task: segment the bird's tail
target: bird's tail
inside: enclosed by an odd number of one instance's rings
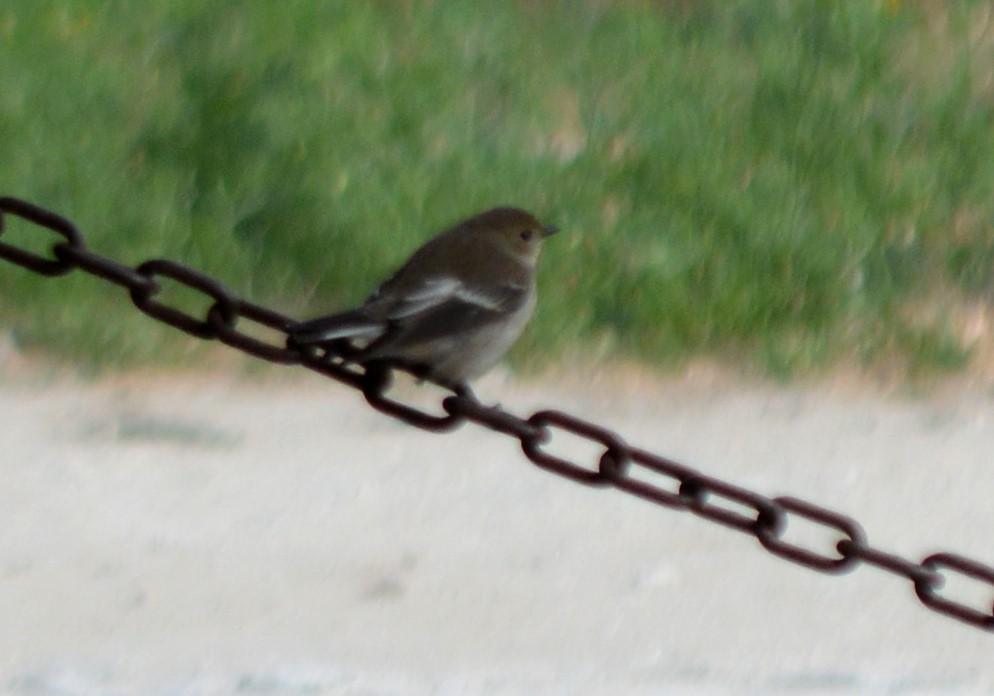
[[[321,317],[299,323],[290,328],[289,332],[292,342],[298,345],[319,345],[341,340],[357,341],[366,345],[382,335],[386,328],[383,323],[372,319],[360,310],[351,310],[342,313]]]

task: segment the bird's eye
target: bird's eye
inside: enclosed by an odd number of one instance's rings
[[[533,233],[531,229],[525,229],[520,234],[521,239],[527,242],[531,240]]]

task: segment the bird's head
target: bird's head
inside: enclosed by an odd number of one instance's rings
[[[497,207],[479,214],[462,223],[468,228],[490,237],[499,248],[533,265],[538,259],[544,238],[558,231],[556,227],[542,224],[531,214],[521,209],[510,207]]]

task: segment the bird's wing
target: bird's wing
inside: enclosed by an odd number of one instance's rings
[[[388,321],[408,324],[441,310],[454,311],[499,313],[513,310],[517,301],[522,301],[527,293],[527,287],[507,283],[485,288],[477,284],[471,284],[448,275],[440,275],[427,278],[415,286],[406,288],[401,292],[375,294],[366,305],[372,314],[380,315]]]
[[[413,287],[395,290],[386,284],[382,287],[367,301],[366,306],[375,313],[382,313],[385,319],[395,321],[417,315],[449,300],[460,291],[463,283],[449,276],[428,277],[419,284]]]
[[[383,353],[400,346],[459,334],[514,311],[526,301],[528,290],[526,286],[509,283],[490,288],[470,285],[450,276],[441,275],[427,278],[418,284],[402,289],[385,284],[359,308],[302,322],[291,328],[290,332],[295,342],[302,345],[324,343],[341,339],[357,340],[368,345],[375,342],[375,353]]]
[[[387,314],[389,329],[369,348],[372,355],[383,356],[413,345],[429,343],[441,339],[457,339],[466,332],[470,332],[489,322],[497,320],[522,307],[527,301],[529,287],[512,283],[501,284],[491,288],[470,285],[451,278],[440,279],[436,282],[429,282],[406,295],[403,301],[396,303]]]

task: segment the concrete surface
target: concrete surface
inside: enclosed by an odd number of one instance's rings
[[[994,636],[936,615],[919,604],[909,583],[870,567],[842,576],[822,575],[773,557],[749,537],[615,491],[585,488],[531,466],[513,440],[470,425],[446,436],[423,433],[374,412],[355,393],[316,376],[279,371],[279,379],[242,379],[204,374],[115,377],[87,383],[67,378],[6,379],[0,385],[3,442],[0,495],[0,694],[267,694],[402,695],[673,694],[994,694]],[[917,398],[839,383],[778,388],[705,372],[679,379],[581,374],[547,383],[520,383],[498,376],[484,380],[477,392],[519,414],[554,406],[605,424],[635,443],[766,494],[796,494],[853,516],[864,525],[873,544],[918,560],[934,550],[954,550],[994,564],[994,396],[986,387],[966,385]],[[556,452],[580,447],[559,436]],[[991,606],[985,591],[976,604]]]

